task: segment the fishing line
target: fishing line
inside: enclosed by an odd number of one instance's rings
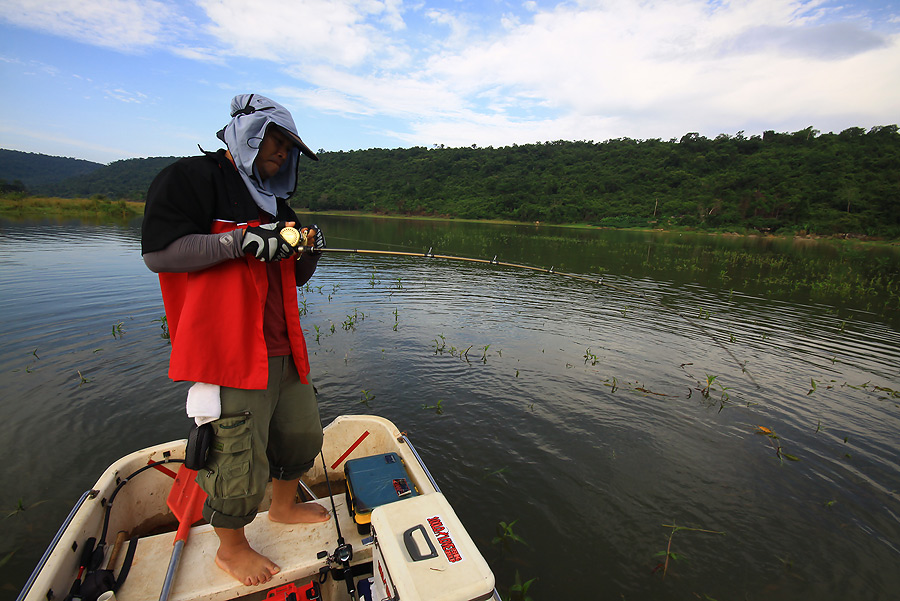
[[[338,240],[347,243],[369,242],[364,240],[349,238],[334,236],[329,233],[328,240]],[[391,247],[399,249],[407,249],[411,250],[416,247],[405,244],[399,244],[383,242],[377,243],[386,247]]]
[[[433,247],[426,253],[343,248],[324,248],[316,249],[311,246],[299,246],[297,251],[306,251],[393,256],[433,259],[439,259],[486,264],[527,270],[556,275],[607,287],[623,293],[638,297],[654,304],[679,317],[687,323],[695,327],[704,335],[727,354],[756,387],[760,387],[746,367],[735,355],[732,351],[713,335],[709,330],[680,312],[658,300],[648,297],[644,293],[631,290],[606,282],[601,276],[599,279],[580,274],[556,271],[553,266],[545,268],[521,264],[498,261],[496,254],[491,260],[451,255],[433,254]]]

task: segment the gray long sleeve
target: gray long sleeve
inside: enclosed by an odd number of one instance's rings
[[[241,247],[244,229],[238,229],[220,234],[190,234],[177,239],[162,250],[144,254],[143,259],[148,268],[154,272],[184,273],[202,270],[228,260],[244,256]],[[301,286],[307,282],[315,271],[320,255],[303,253],[296,262],[295,272],[297,285]]]
[[[180,273],[198,271],[212,266],[227,260],[242,257],[241,245],[243,234],[243,230],[238,229],[218,234],[189,234],[177,239],[162,250],[144,254],[143,259],[148,268],[155,273],[165,272]]]

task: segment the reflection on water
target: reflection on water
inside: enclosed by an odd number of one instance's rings
[[[886,598],[899,587],[900,508],[896,434],[900,425],[900,336],[887,285],[878,304],[778,287],[775,277],[753,279],[751,264],[787,269],[779,254],[804,267],[845,262],[847,270],[864,270],[848,252],[829,245],[795,251],[770,242],[437,222],[317,217],[332,246],[460,254],[604,276],[603,285],[530,271],[432,259],[329,254],[300,299],[324,421],[345,413],[376,412],[407,430],[494,569],[504,593],[519,574],[535,599],[562,599],[587,594],[604,598],[832,599]],[[111,461],[138,447],[184,436],[188,424],[182,410],[186,386],[166,380],[167,344],[160,336],[161,301],[155,277],[142,266],[137,228],[2,224],[0,231],[0,320],[5,456],[19,458],[4,471],[0,508],[32,507],[5,520],[0,559],[14,553],[0,569],[4,590],[16,592],[71,505]],[[692,531],[674,533],[667,576],[658,567],[672,531],[664,523],[723,532],[724,536]],[[501,520],[527,543],[493,544]],[[899,261],[889,250],[874,252],[887,276]],[[747,265],[709,250],[720,245]],[[702,267],[682,268],[680,260],[693,256]],[[778,447],[800,461],[779,460]],[[758,434],[762,425],[779,438]]]

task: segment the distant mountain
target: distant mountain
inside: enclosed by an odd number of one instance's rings
[[[10,184],[19,180],[29,190],[73,177],[85,175],[104,167],[102,164],[80,159],[52,156],[4,149],[0,149],[0,179]]]
[[[87,173],[56,182],[34,187],[30,191],[36,194],[68,198],[84,198],[100,195],[113,199],[143,200],[150,183],[160,171],[182,157],[152,157],[147,158],[120,160]]]

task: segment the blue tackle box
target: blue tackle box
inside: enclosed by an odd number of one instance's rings
[[[372,510],[376,507],[419,495],[418,491],[409,476],[402,460],[396,452],[382,454],[353,459],[346,462],[344,469],[347,485],[347,504],[360,534],[369,533]]]

